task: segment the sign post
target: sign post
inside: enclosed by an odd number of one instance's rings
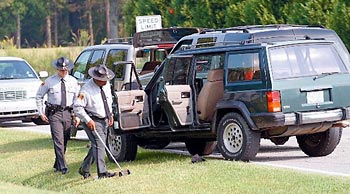
[[[159,15],[152,15],[150,16],[136,16],[136,32],[140,32],[149,30],[160,29],[162,28],[161,16]]]

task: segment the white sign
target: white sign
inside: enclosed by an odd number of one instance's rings
[[[136,32],[146,31],[148,30],[161,29],[162,27],[161,16],[159,15],[153,15],[151,16],[136,16]]]

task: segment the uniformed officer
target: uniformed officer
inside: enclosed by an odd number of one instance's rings
[[[105,143],[107,132],[107,128],[114,123],[113,116],[111,112],[112,108],[112,95],[109,80],[113,79],[114,73],[104,65],[98,65],[89,69],[88,74],[92,77],[81,89],[77,100],[75,101],[73,106],[75,114],[81,119],[85,131],[88,136],[91,143],[91,146],[79,170],[79,174],[85,179],[91,176],[89,172],[91,166],[94,161],[96,161],[97,167],[98,178],[107,178],[115,176],[117,174],[108,172],[105,163],[105,149],[103,143]],[[95,133],[98,133],[104,142],[102,142]]]
[[[68,71],[73,68],[74,64],[64,57],[60,57],[51,64],[57,69],[57,73],[47,78],[45,82],[42,83],[37,92],[36,97],[36,102],[40,118],[44,121],[50,123],[51,135],[53,140],[55,155],[54,171],[64,174],[68,172],[67,164],[64,156],[68,139],[70,135],[70,129],[72,121],[72,105],[78,94],[80,88],[76,79],[68,74]],[[43,98],[47,93],[47,100],[45,109],[44,111]],[[78,118],[74,118],[76,127],[79,123]]]

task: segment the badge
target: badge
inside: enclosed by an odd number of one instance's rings
[[[78,99],[83,100],[84,99],[84,95],[85,94],[81,93],[78,95]]]

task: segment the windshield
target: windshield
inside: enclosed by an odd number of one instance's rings
[[[292,45],[276,47],[269,48],[270,64],[271,62],[272,74],[274,79],[281,79],[301,77],[314,76],[331,73],[347,73],[348,71],[345,65],[341,59],[335,48],[332,44],[300,44],[296,45]]]
[[[35,73],[26,62],[22,61],[10,60],[6,61],[0,61],[0,78],[1,80],[10,79],[26,79],[37,78],[36,74]]]

